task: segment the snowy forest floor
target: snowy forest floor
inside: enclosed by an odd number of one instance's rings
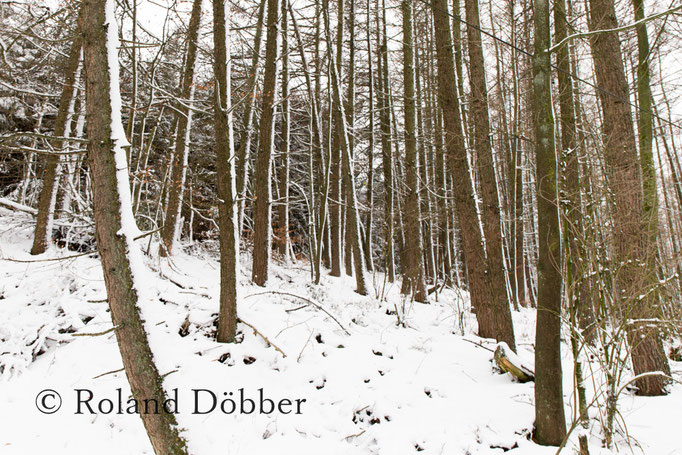
[[[283,265],[274,263],[267,289],[250,284],[248,255],[243,255],[239,316],[284,351],[286,358],[243,323],[239,325],[244,341],[236,344],[219,344],[214,340],[219,268],[216,258],[204,250],[192,248],[191,254],[184,253],[167,260],[148,261],[153,273],[147,287],[157,299],[142,304],[152,348],[167,391],[178,388],[178,419],[191,451],[199,455],[224,454],[446,454],[554,454],[556,449],[535,445],[528,437],[534,419],[533,383],[520,384],[493,370],[492,353],[474,343],[494,349],[494,342],[473,336],[476,326],[465,293],[447,289],[429,304],[407,305],[404,328],[397,325],[396,309],[401,307],[399,284],[385,286],[379,274],[370,297],[354,294],[354,279],[324,277],[320,286],[311,285],[308,264]],[[33,223],[29,215],[0,208],[0,337],[0,454],[152,454],[152,450],[139,415],[76,414],[76,389],[91,389],[96,399],[115,399],[119,387],[126,402],[130,390],[122,366],[114,332],[98,336],[73,336],[102,332],[112,327],[98,255],[48,262],[10,262],[6,258],[28,261],[74,255],[71,251],[54,248],[40,257],[29,256]],[[620,398],[619,411],[627,425],[617,438],[618,453],[682,454],[678,433],[682,419],[682,386],[677,385],[667,397],[641,398],[628,393]],[[306,399],[299,414],[192,414],[192,388],[212,390],[218,395],[243,389],[246,397],[257,398],[259,387],[269,399]],[[533,309],[513,313],[520,357],[532,365],[535,322]],[[62,395],[63,406],[56,414],[44,415],[35,408],[36,396],[42,389],[54,389]],[[563,344],[564,390],[568,422],[572,412],[572,359],[568,345]],[[602,448],[596,408],[591,415],[591,454],[613,453]],[[349,335],[326,313],[293,296],[265,292],[274,291],[304,297],[322,306],[348,330]],[[574,453],[578,434],[574,432],[563,453]],[[587,378],[591,391],[600,381],[598,373]],[[679,377],[682,363],[671,362],[674,374]],[[385,290],[384,302],[376,297]]]

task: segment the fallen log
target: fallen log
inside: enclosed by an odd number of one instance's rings
[[[494,359],[496,363],[502,371],[510,373],[514,377],[520,382],[523,383],[531,381],[534,381],[534,373],[532,369],[525,365],[521,359],[513,352],[505,342],[499,342],[494,353]]]
[[[37,210],[31,207],[21,204],[17,203],[5,198],[0,198],[0,206],[13,210],[17,211],[21,211],[36,216],[37,214]]]

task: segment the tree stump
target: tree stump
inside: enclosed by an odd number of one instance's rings
[[[494,360],[501,370],[509,373],[522,383],[533,381],[535,380],[534,373],[532,369],[524,365],[522,360],[513,352],[505,342],[499,342],[494,353]]]

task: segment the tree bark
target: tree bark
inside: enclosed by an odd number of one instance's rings
[[[254,204],[254,234],[252,280],[257,285],[264,286],[268,278],[272,232],[271,219],[272,195],[271,197],[272,158],[274,146],[274,116],[278,67],[279,9],[279,0],[268,0],[267,7],[267,26],[263,94],[258,153],[256,158],[254,180],[255,199]]]
[[[452,176],[455,209],[460,226],[464,258],[468,272],[471,300],[479,325],[479,335],[504,341],[514,350],[515,345],[509,307],[506,297],[505,283],[493,283],[493,276],[483,246],[468,168],[465,142],[459,109],[458,92],[447,5],[445,0],[435,0],[431,3],[434,22],[438,70],[439,101],[443,111],[445,139],[448,167]]]
[[[643,179],[638,161],[636,142],[629,104],[629,92],[617,32],[604,32],[590,36],[595,64],[595,70],[603,116],[604,152],[607,176],[613,196],[614,242],[615,301],[620,305],[621,317],[628,318],[627,332],[634,372],[637,375],[648,372],[659,371],[669,375],[670,369],[660,338],[658,327],[648,322],[637,322],[658,317],[656,292],[650,292],[658,285],[655,266],[656,243],[651,241],[650,224],[652,214],[645,211],[643,204]],[[609,30],[617,27],[613,0],[590,0],[590,30]],[[639,394],[651,396],[666,394],[667,379],[659,375],[649,375],[636,381]]]
[[[60,156],[55,154],[50,154],[47,158],[43,179],[43,186],[40,193],[38,205],[38,210],[31,253],[33,255],[41,254],[46,251],[52,239],[52,228],[58,188]],[[64,87],[61,94],[54,132],[55,137],[68,137],[74,108],[76,88],[81,57],[81,39],[77,36],[73,42],[66,66],[64,83]],[[54,141],[55,149],[61,149],[64,145],[63,141]]]
[[[539,287],[537,305],[535,356],[535,428],[534,439],[541,445],[560,446],[566,434],[566,427],[563,398],[561,355],[561,317],[562,279],[560,266],[561,262],[561,246],[558,216],[557,169],[554,135],[554,123],[551,90],[551,62],[548,50],[550,46],[549,13],[549,0],[534,0],[535,48],[533,59],[533,118],[535,126],[535,147],[537,166],[538,215],[540,246],[538,268]]]
[[[89,165],[92,179],[93,206],[98,248],[100,253],[108,301],[123,363],[133,396],[138,402],[154,399],[160,404],[166,399],[162,379],[155,365],[138,307],[154,302],[141,302],[140,290],[145,287],[134,274],[141,272],[134,268],[142,263],[142,255],[133,239],[135,226],[131,203],[126,156],[122,146],[127,142],[122,124],[117,53],[118,36],[113,0],[83,0],[79,23],[83,39]],[[174,414],[162,412],[158,413],[142,413],[141,417],[156,454],[187,454],[186,442],[179,434]]]
[[[382,165],[384,184],[384,225],[385,272],[388,280],[391,284],[395,280],[394,237],[394,196],[393,173],[393,161],[390,118],[390,100],[388,96],[388,87],[389,83],[387,49],[387,36],[385,16],[385,7],[383,18],[379,20],[379,8],[377,8],[377,21],[380,25],[377,29],[377,39],[379,43],[378,68],[378,96],[382,151]],[[382,34],[383,42],[378,35]]]
[[[374,204],[374,159],[375,137],[375,96],[374,92],[375,86],[372,39],[371,36],[371,11],[370,0],[367,0],[366,42],[367,46],[368,82],[368,152],[368,175],[367,200],[368,210],[365,225],[365,237],[364,244],[366,263],[367,268],[371,273],[374,269],[372,236],[373,228]]]
[[[290,142],[290,123],[289,100],[289,70],[288,55],[289,51],[288,28],[288,0],[282,0],[282,16],[281,20],[282,46],[282,74],[281,78],[282,90],[282,94],[281,113],[282,117],[281,126],[281,149],[280,154],[281,166],[279,170],[279,195],[280,201],[278,207],[278,240],[277,244],[279,253],[286,263],[290,261],[289,218],[289,174],[290,160],[289,156]]]
[[[233,126],[231,110],[231,95],[229,27],[226,20],[226,0],[213,0],[214,30],[214,74],[215,78],[214,123],[216,146],[216,159],[219,219],[220,261],[220,306],[217,336],[218,342],[232,342],[236,334],[237,319],[238,281],[240,273],[239,262],[239,238],[237,206],[238,201],[235,171],[235,154],[233,142]]]
[[[491,302],[491,311],[480,315],[483,319],[490,316],[491,320],[481,325],[494,327],[495,336],[499,336],[515,350],[513,326],[508,298],[503,263],[499,198],[496,179],[495,161],[491,144],[491,134],[487,98],[484,61],[480,28],[478,0],[465,0],[465,6],[467,22],[467,41],[470,60],[471,116],[474,128],[473,140],[476,153],[476,166],[479,174],[482,204],[481,214],[485,239],[487,263],[487,273],[490,277],[491,291],[495,298]]]
[[[364,266],[364,258],[360,236],[360,222],[358,212],[354,179],[351,165],[352,161],[346,122],[346,116],[342,99],[341,82],[337,71],[336,62],[332,61],[330,65],[332,98],[332,107],[336,120],[336,124],[340,127],[338,136],[342,160],[343,177],[348,188],[347,198],[348,210],[350,211],[349,226],[351,230],[353,260],[356,282],[356,292],[362,295],[367,295],[367,289]],[[326,37],[329,44],[331,42],[328,7],[328,0],[324,0],[322,11],[324,16]]]
[[[237,152],[237,188],[239,196],[238,214],[239,232],[240,236],[243,230],[249,169],[249,161],[254,123],[253,119],[255,110],[257,83],[260,66],[260,58],[264,13],[267,0],[261,0],[259,9],[253,46],[253,53],[247,87],[245,95],[248,99],[243,116],[244,129],[240,135],[239,148]]]
[[[561,169],[563,169],[561,192],[563,224],[564,248],[563,257],[564,277],[564,287],[568,304],[571,344],[574,361],[574,379],[575,401],[581,426],[586,430],[589,424],[585,390],[580,351],[582,347],[579,319],[580,314],[591,314],[591,309],[587,307],[589,302],[584,287],[585,281],[584,277],[590,272],[584,269],[583,248],[577,239],[583,238],[583,231],[580,194],[579,151],[576,138],[576,126],[574,92],[571,77],[572,71],[568,43],[557,49],[557,59],[560,113],[559,122],[561,134]],[[555,41],[560,42],[567,36],[568,23],[565,0],[556,0],[554,6]],[[582,433],[578,438],[582,454],[589,450],[587,437]]]
[[[405,207],[403,211],[405,236],[403,257],[406,263],[402,264],[403,278],[401,293],[405,295],[412,294],[415,301],[423,303],[427,301],[427,296],[424,278],[423,255],[423,248],[421,230],[421,217],[419,187],[419,160],[417,154],[416,98],[415,89],[414,52],[413,34],[412,5],[410,0],[402,0],[401,4],[403,28],[403,59],[405,119],[405,142],[406,196]]]
[[[180,93],[181,102],[177,104],[176,109],[178,121],[175,142],[175,149],[173,154],[172,167],[165,221],[161,233],[161,246],[158,254],[164,256],[173,254],[175,244],[182,231],[181,214],[187,169],[193,111],[189,108],[194,96],[195,86],[194,82],[195,76],[195,67],[199,26],[201,17],[202,0],[194,0],[187,35],[187,49]]]

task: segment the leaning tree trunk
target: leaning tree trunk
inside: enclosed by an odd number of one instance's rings
[[[401,293],[407,295],[411,293],[417,302],[427,302],[427,296],[424,278],[423,255],[419,185],[419,161],[417,155],[417,139],[415,87],[414,54],[412,12],[412,5],[410,0],[402,0],[401,5],[403,20],[403,60],[405,119],[405,155],[406,189],[407,194],[403,213],[405,236],[403,257],[406,263],[402,264],[403,278]]]
[[[638,161],[636,141],[629,104],[629,93],[617,31],[590,35],[595,64],[595,69],[603,115],[604,151],[606,172],[613,195],[614,243],[616,294],[613,299],[620,304],[621,318],[627,318],[627,333],[634,373],[638,375],[650,372],[660,372],[670,375],[670,368],[660,338],[658,327],[650,322],[659,315],[657,292],[653,292],[658,285],[655,266],[656,242],[652,240],[650,218],[658,215],[644,211],[642,186],[643,180]],[[590,30],[612,30],[618,27],[613,0],[590,0]],[[660,375],[648,375],[637,380],[638,393],[644,395],[662,395],[666,393],[667,378]]]
[[[172,165],[171,178],[168,190],[168,201],[165,220],[161,232],[161,246],[159,252],[163,256],[172,254],[175,243],[181,232],[181,215],[185,183],[186,179],[189,147],[192,118],[192,111],[190,105],[194,96],[195,86],[194,82],[195,66],[198,44],[198,34],[201,15],[202,0],[195,0],[193,6],[187,34],[187,50],[180,94],[181,101],[176,106],[178,119]]]
[[[558,216],[557,176],[551,84],[551,63],[548,49],[550,41],[548,0],[534,0],[535,50],[533,58],[533,118],[535,126],[535,148],[537,161],[538,220],[540,244],[538,271],[539,288],[537,306],[535,355],[535,441],[543,445],[560,446],[566,434],[566,427],[563,398],[561,355],[561,317],[562,281],[561,270],[557,264],[561,264],[561,246]]]
[[[232,342],[236,334],[239,267],[239,238],[237,204],[237,192],[235,172],[235,154],[233,142],[233,127],[231,109],[229,28],[226,23],[226,0],[213,0],[214,26],[214,74],[215,78],[214,125],[216,145],[218,202],[219,214],[220,263],[220,307],[217,336],[219,342]]]
[[[40,193],[38,205],[38,211],[31,254],[35,255],[44,253],[51,242],[53,220],[59,179],[58,171],[60,156],[55,153],[48,156],[43,178],[43,186]],[[76,86],[78,82],[78,74],[81,55],[81,40],[77,36],[73,42],[69,57],[66,65],[64,85],[60,99],[58,112],[55,122],[54,137],[65,137],[69,135],[75,100]],[[63,146],[65,141],[57,140],[54,144],[55,149],[60,150]]]
[[[252,281],[259,286],[264,286],[268,278],[272,232],[271,221],[272,200],[271,190],[272,168],[272,158],[274,146],[274,118],[277,75],[278,71],[279,5],[279,0],[268,0],[267,7],[267,26],[262,107],[258,153],[256,158],[254,180],[255,199],[254,204],[254,231]]]
[[[133,238],[136,228],[132,211],[126,157],[123,147],[127,143],[121,119],[121,105],[117,51],[118,37],[113,0],[84,0],[79,22],[83,40],[87,130],[88,134],[88,158],[92,181],[93,205],[97,244],[100,253],[108,301],[123,363],[133,396],[138,402],[153,399],[160,403],[166,399],[161,376],[156,368],[139,310],[140,306],[153,304],[152,300],[146,301],[141,294],[145,286],[136,274],[144,271],[135,269],[142,264],[142,255]],[[180,436],[174,414],[162,412],[140,414],[156,454],[187,454],[186,441]]]

